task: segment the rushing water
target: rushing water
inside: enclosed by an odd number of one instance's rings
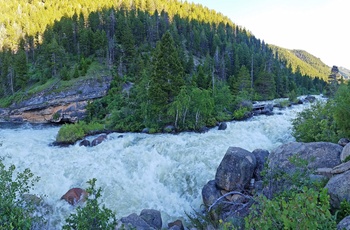
[[[23,125],[9,127],[5,124],[0,125],[0,156],[4,158],[4,165],[14,164],[19,172],[29,167],[35,175],[40,177],[40,181],[35,185],[33,193],[39,195],[44,195],[44,201],[53,208],[48,218],[48,229],[60,229],[68,215],[75,209],[59,198],[72,187],[87,187],[86,181],[92,178],[97,178],[97,186],[103,188],[102,203],[116,212],[118,218],[129,215],[134,212],[139,214],[142,209],[149,208],[161,211],[164,224],[182,217],[199,209],[202,203],[201,194],[202,187],[210,180],[214,179],[216,170],[228,147],[233,146],[241,147],[251,151],[258,148],[272,150],[281,144],[295,140],[291,135],[291,119],[308,105],[299,105],[279,111],[273,110],[279,114],[271,116],[258,116],[242,122],[229,122],[226,130],[220,131],[215,128],[204,134],[190,133],[181,133],[177,135],[165,134],[153,135],[134,133],[124,133],[122,138],[118,138],[118,133],[110,134],[108,140],[95,147],[80,147],[76,145],[65,148],[54,147],[49,145],[54,141],[59,127]]]

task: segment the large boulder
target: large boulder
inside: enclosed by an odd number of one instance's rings
[[[120,219],[122,226],[115,228],[118,229],[135,229],[139,230],[150,229],[148,230],[155,229],[161,229],[162,227],[162,221],[160,212],[156,210],[150,209],[145,209],[141,211],[140,215],[138,215],[134,213]]]
[[[69,190],[60,198],[68,202],[69,204],[74,205],[79,204],[77,203],[83,202],[87,199],[88,195],[88,194],[84,189],[78,188],[73,188]]]
[[[340,203],[344,200],[348,200],[346,201],[350,202],[350,171],[347,171],[347,172],[333,176],[328,182],[326,186],[327,189],[328,187],[328,193],[330,196],[330,202],[332,209],[336,209],[340,208]]]
[[[340,158],[340,159],[342,162],[346,160],[345,159],[349,156],[350,156],[350,143],[349,143],[345,145],[341,153]]]
[[[348,216],[346,217],[338,223],[337,228],[337,230],[350,230],[350,216]]]
[[[229,147],[217,170],[215,178],[216,184],[218,187],[227,191],[237,190],[240,191],[249,185],[251,179],[253,175],[254,170],[256,166],[256,159],[254,155],[250,152],[244,149],[237,147]]]
[[[202,192],[202,197],[204,205],[207,207],[211,206],[215,201],[221,197],[220,189],[216,186],[216,184],[215,180],[211,180],[203,187]]]
[[[143,220],[145,220],[149,225],[155,229],[161,229],[162,227],[162,221],[161,214],[158,210],[150,209],[145,209],[141,211],[140,216]]]
[[[269,163],[269,167],[272,171],[278,169],[282,170],[287,173],[294,173],[297,167],[290,162],[291,157],[295,156],[307,161],[307,168],[311,170],[315,170],[319,168],[333,168],[341,163],[340,159],[340,155],[343,148],[339,145],[331,143],[325,142],[302,143],[298,142],[291,142],[278,147],[273,151],[271,153],[268,158]]]
[[[120,220],[123,225],[121,228],[116,227],[118,228],[115,229],[133,229],[140,230],[149,229],[153,229],[145,220],[135,213],[133,213],[129,215],[129,216],[121,218]]]
[[[328,169],[330,170],[341,163],[340,156],[342,149],[340,145],[324,142],[304,143],[292,142],[280,146],[270,153],[268,157],[269,167],[268,176],[270,180],[269,186],[264,189],[265,196],[272,197],[277,193],[293,186],[293,182],[286,177],[281,177],[281,175],[286,174],[290,176],[300,173],[305,176],[309,175],[310,179],[321,180],[327,177],[321,173],[316,173],[319,171],[323,171],[323,169]],[[280,179],[276,180],[276,175]],[[302,165],[304,161],[306,165]]]
[[[257,149],[252,152],[255,156],[256,160],[256,167],[253,174],[253,178],[257,181],[258,181],[262,180],[262,176],[261,174],[264,169],[264,167],[270,153],[269,152],[269,151],[261,149]]]

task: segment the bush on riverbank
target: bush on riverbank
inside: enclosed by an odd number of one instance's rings
[[[86,135],[91,134],[93,134],[101,132],[104,130],[104,125],[94,122],[89,123],[83,122],[77,122],[79,123],[71,124],[66,124],[61,127],[56,137],[56,142],[59,143],[69,144],[73,144],[77,141],[83,139]]]
[[[303,111],[292,121],[293,128],[292,132],[297,141],[302,142],[327,141],[335,143],[342,137],[350,137],[350,84],[346,85],[341,85],[336,93],[335,97],[330,99],[325,103],[319,103],[314,105],[309,109]]]

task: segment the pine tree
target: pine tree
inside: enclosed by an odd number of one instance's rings
[[[158,42],[152,61],[153,65],[153,71],[151,75],[149,95],[150,98],[153,115],[158,117],[156,118],[158,122],[166,122],[165,116],[167,107],[174,99],[180,91],[180,87],[184,85],[184,79],[183,68],[179,59],[177,51],[174,45],[174,42],[169,32],[166,32],[162,38],[160,42]]]

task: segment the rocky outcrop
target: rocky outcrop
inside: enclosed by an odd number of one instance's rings
[[[110,86],[112,78],[107,76],[100,79],[95,78],[93,79],[87,79],[78,81],[67,89],[63,89],[60,81],[58,81],[49,89],[43,91],[31,96],[27,99],[21,101],[21,102],[12,104],[9,108],[4,109],[0,109],[0,120],[4,120],[14,122],[27,122],[38,123],[61,122],[75,122],[85,117],[85,108],[89,101],[105,96]]]
[[[308,174],[314,179],[318,180],[326,177],[321,173],[317,175],[315,174],[319,169],[332,168],[340,164],[340,155],[343,148],[339,145],[326,142],[303,143],[295,142],[291,142],[278,147],[273,151],[271,153],[268,158],[269,164],[269,168],[268,177],[273,178],[281,173],[285,173],[291,176],[297,173]],[[291,180],[277,180],[271,179],[268,188],[265,188],[265,195],[271,197],[275,194],[281,191],[289,188],[293,185]]]
[[[65,194],[60,198],[68,202],[69,204],[74,205],[79,204],[77,203],[83,202],[87,199],[88,195],[88,194],[84,189],[78,188],[73,188],[69,190],[68,190],[66,194]]]
[[[291,157],[299,157],[299,158],[307,161],[307,168],[311,170],[315,170],[319,168],[333,168],[341,163],[340,159],[340,155],[342,151],[342,147],[336,144],[325,142],[302,143],[298,142],[291,142],[278,147],[273,151],[271,153],[268,158],[269,166],[272,171],[280,169],[287,173],[294,173],[296,166],[290,162]]]

